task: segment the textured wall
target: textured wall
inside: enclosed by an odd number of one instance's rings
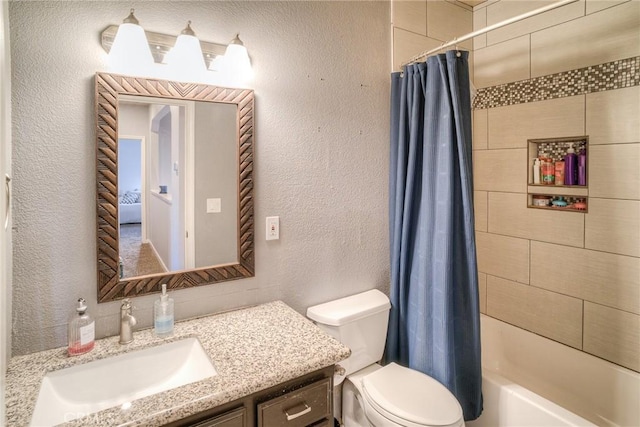
[[[3,181],[6,173],[11,175],[10,154],[11,140],[11,129],[10,116],[11,112],[9,68],[9,31],[7,2],[0,5],[0,32],[1,36],[0,49],[0,177]],[[11,233],[4,230],[4,214],[0,214],[1,221],[0,226],[0,376],[4,377],[10,352],[11,338],[10,330],[11,298]],[[5,390],[5,381],[0,381],[0,423],[5,419],[5,404],[4,400]],[[0,212],[5,212],[5,192],[3,184],[0,191]]]
[[[256,278],[174,292],[178,320],[280,298],[302,313],[309,305],[374,287],[385,289],[388,285],[387,188],[388,154],[388,107],[390,59],[389,3],[381,2],[155,2],[136,2],[136,15],[147,30],[178,34],[189,18],[201,39],[226,43],[238,31],[251,54],[256,75],[255,166]],[[66,344],[66,323],[78,296],[88,299],[90,310],[98,319],[97,334],[101,337],[118,333],[118,303],[96,304],[95,188],[93,78],[95,71],[106,71],[106,55],[99,45],[99,34],[107,25],[121,22],[131,5],[120,2],[13,2],[9,5],[13,70],[14,266],[13,353],[18,355]],[[153,296],[133,300],[141,327],[151,326]],[[279,214],[281,221],[281,240],[265,242],[264,217]]]

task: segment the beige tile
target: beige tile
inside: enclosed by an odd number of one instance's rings
[[[476,231],[476,241],[479,271],[488,274],[523,283],[529,283],[529,241],[527,240]]]
[[[483,273],[478,273],[479,300],[480,310],[481,313],[486,314],[486,303],[487,281],[487,275]]]
[[[630,144],[600,145],[590,146],[588,152],[588,177],[589,193],[592,197],[626,199],[640,200],[640,143]]]
[[[530,46],[529,37],[528,35],[483,48],[474,51],[475,57],[475,64],[474,83],[478,88],[482,88],[500,84],[522,80],[530,78],[530,61],[529,48]]]
[[[640,316],[622,311],[587,302],[585,302],[584,313],[584,351],[636,371],[640,371]]]
[[[443,42],[432,39],[413,33],[398,28],[394,28],[393,55],[393,63],[394,71],[400,71],[402,63],[406,62],[414,56],[423,52],[440,46]]]
[[[427,1],[427,36],[436,39],[444,41],[448,41],[454,38],[471,32],[473,27],[473,16],[472,12],[449,2],[440,0],[441,1]],[[460,46],[473,50],[471,39],[468,43],[461,43]]]
[[[589,143],[593,145],[600,144],[640,142],[640,86],[586,94],[586,132],[590,138]]]
[[[475,10],[473,12],[473,31],[477,31],[486,27],[486,7],[481,9]],[[474,50],[486,47],[486,34],[478,36],[473,39],[473,46]]]
[[[631,1],[560,25],[536,32],[531,35],[531,77],[541,76],[640,55],[640,1]]]
[[[583,95],[521,104],[488,109],[488,145],[489,149],[500,148],[514,148],[527,147],[527,139],[573,136],[585,135],[585,99]]]
[[[487,46],[537,31],[569,21],[583,16],[585,9],[584,0],[581,0],[514,23],[496,30],[492,31],[487,34]],[[502,1],[487,7],[487,25],[492,25],[505,20],[531,11],[542,7],[554,2],[554,0],[549,1]]]
[[[640,258],[619,255],[540,242],[531,241],[531,285],[611,307],[640,314]]]
[[[597,12],[601,10],[621,4],[632,0],[586,0],[586,14],[589,14]]]
[[[469,11],[473,11],[473,7],[481,2],[486,1],[484,0],[444,0],[450,3],[454,4],[465,9]]]
[[[546,337],[579,349],[582,347],[582,300],[506,280],[488,275],[487,280],[487,314],[498,319]]]
[[[475,225],[475,229],[479,231],[487,231],[488,207],[488,196],[487,192],[483,191],[474,191],[474,207]]]
[[[527,149],[521,149],[489,150],[480,150],[474,151],[474,186],[476,190],[487,191],[493,191],[516,192],[525,193],[527,186],[527,174],[528,170]]]
[[[394,27],[409,31],[426,37],[427,35],[426,31],[427,25],[426,17],[427,15],[426,1],[397,1],[395,0],[391,2],[392,12],[392,23]]]
[[[585,223],[585,248],[613,253],[640,257],[640,201],[592,198],[588,200],[589,205]]]
[[[487,149],[487,137],[488,127],[487,129],[488,109],[481,109],[479,110],[473,110],[473,149],[477,150],[480,149]]]
[[[584,213],[563,212],[548,210],[527,208],[527,195],[523,194],[490,192],[488,206],[488,232],[493,233],[579,247],[584,247]]]

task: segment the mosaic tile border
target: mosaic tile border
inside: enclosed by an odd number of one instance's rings
[[[535,78],[479,89],[473,102],[473,109],[484,109],[572,96],[602,91],[611,90],[640,85],[640,56],[634,57]]]

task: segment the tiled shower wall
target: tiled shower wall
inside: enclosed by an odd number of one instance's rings
[[[476,223],[482,311],[488,315],[631,369],[640,371],[640,190],[640,2],[596,1],[582,0],[478,37],[474,41],[474,82],[479,91],[474,114],[474,171]],[[527,155],[527,139],[589,135],[589,213],[547,211],[526,208],[527,174],[530,162]],[[473,12],[474,30],[542,6],[542,2],[500,0],[476,6]]]
[[[640,371],[640,156],[640,1],[579,1],[500,29],[459,45],[473,51],[470,72],[478,90],[474,114],[474,159],[475,209],[482,313],[634,370]],[[435,47],[448,40],[548,4],[541,1],[490,0],[473,8],[451,0],[416,2],[392,1],[393,47],[393,70],[399,70],[402,63],[416,54]],[[527,139],[589,135],[589,213],[555,212],[527,208]]]

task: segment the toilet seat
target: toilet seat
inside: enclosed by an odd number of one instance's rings
[[[414,427],[426,426],[437,427],[451,427],[464,425],[462,409],[458,401],[448,389],[436,380],[420,372],[392,363],[362,378],[362,388],[365,405],[370,407],[376,412],[383,417],[401,426]]]

